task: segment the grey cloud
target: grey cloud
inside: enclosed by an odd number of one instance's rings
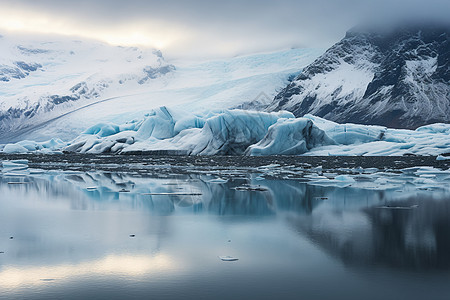
[[[95,26],[118,26],[132,22],[142,22],[154,20],[194,33],[189,39],[164,50],[172,56],[189,55],[231,55],[259,50],[264,51],[297,46],[327,47],[341,38],[349,28],[366,21],[385,23],[398,19],[408,19],[421,20],[426,19],[447,20],[450,10],[450,1],[446,0],[377,0],[281,0],[277,1],[261,0],[236,0],[222,1],[200,0],[168,0],[164,1],[132,0],[98,0],[94,1],[82,0],[75,1],[65,0],[20,0],[8,1],[0,0],[1,5],[42,12]]]

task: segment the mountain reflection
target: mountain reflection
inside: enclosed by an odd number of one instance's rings
[[[113,211],[121,212],[132,211],[144,214],[143,222],[148,234],[155,234],[157,242],[156,246],[152,244],[153,250],[159,251],[162,239],[165,235],[171,234],[174,220],[163,217],[187,214],[205,214],[219,217],[226,216],[244,216],[280,218],[286,221],[288,226],[302,237],[305,237],[327,253],[350,266],[379,266],[407,270],[450,270],[450,200],[448,194],[435,190],[420,191],[376,190],[316,186],[293,180],[255,180],[250,177],[233,177],[217,182],[212,175],[178,175],[159,177],[135,174],[100,172],[54,172],[35,176],[13,177],[0,177],[0,192],[4,195],[19,196],[27,201],[37,201],[48,206],[68,205],[71,211]],[[39,240],[27,242],[38,246],[28,247],[35,250],[20,255],[32,257],[39,256],[39,251],[63,253],[76,240],[63,244],[56,240],[54,245],[39,245]],[[86,227],[109,226],[110,231],[121,232],[120,217],[106,224],[87,219]],[[21,202],[4,202],[4,210]],[[242,218],[227,218],[227,222],[236,222]],[[24,224],[23,231],[32,236],[31,229],[26,229]],[[58,212],[52,212],[51,218],[57,218]],[[23,184],[11,184],[11,182],[26,182]]]
[[[388,206],[372,205],[355,210],[333,209],[323,209],[314,213],[308,217],[290,217],[288,221],[291,227],[303,236],[307,237],[314,243],[331,255],[341,260],[347,265],[363,267],[380,266],[405,270],[450,270],[450,221],[448,217],[450,213],[450,199],[445,199],[419,195],[419,196],[392,203]],[[384,191],[388,194],[394,192]]]

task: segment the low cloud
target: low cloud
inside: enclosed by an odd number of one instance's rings
[[[450,0],[431,0],[427,1],[411,0],[319,0],[243,1],[175,0],[159,1],[137,0],[98,0],[94,1],[80,0],[76,1],[62,0],[58,1],[48,0],[0,0],[0,28],[4,30],[32,31],[83,36],[100,39],[115,44],[142,44],[146,46],[161,48],[168,57],[221,57],[260,51],[268,51],[293,47],[327,47],[338,41],[350,27],[368,21],[381,24],[400,20],[427,21],[425,20],[446,21],[450,10]]]

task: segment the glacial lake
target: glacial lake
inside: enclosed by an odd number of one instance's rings
[[[407,173],[392,186],[392,175],[383,174],[388,180],[366,176],[353,177],[360,184],[315,184],[296,179],[269,177],[256,172],[226,176],[214,174],[142,174],[135,172],[28,170],[24,172],[3,172],[0,181],[0,299],[309,299],[450,299],[450,193],[445,183],[449,183],[450,174],[429,171],[417,176]],[[413,184],[419,178],[438,178],[440,183],[434,186],[426,180],[427,186]]]

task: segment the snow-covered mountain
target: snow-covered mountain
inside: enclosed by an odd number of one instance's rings
[[[125,90],[130,90],[141,85],[147,85],[149,81],[161,77],[175,70],[174,66],[166,63],[160,51],[154,50],[143,50],[136,48],[113,47],[109,45],[92,41],[73,40],[69,38],[50,38],[40,39],[0,36],[0,50],[2,54],[0,61],[0,132],[15,132],[21,129],[31,128],[40,123],[60,115],[72,109],[86,105],[94,101],[108,97],[116,96]]]
[[[280,89],[287,84],[290,77],[309,64],[322,53],[323,49],[293,49],[272,53],[266,53],[216,60],[194,61],[165,61],[159,50],[117,47],[92,41],[55,37],[27,38],[3,36],[0,40],[0,49],[2,53],[0,60],[0,144],[27,139],[42,141],[55,137],[67,140],[74,138],[87,128],[99,122],[113,122],[120,123],[136,118],[141,118],[147,113],[161,106],[192,112],[226,109],[243,105],[254,108],[267,106]]]
[[[416,128],[423,125],[439,122],[450,122],[450,26],[410,26],[389,30],[369,30],[365,28],[353,29],[346,34],[345,38],[333,46],[304,70],[299,76],[277,95],[268,109],[269,111],[288,110],[298,117],[308,113],[334,121],[380,125],[398,128]]]

